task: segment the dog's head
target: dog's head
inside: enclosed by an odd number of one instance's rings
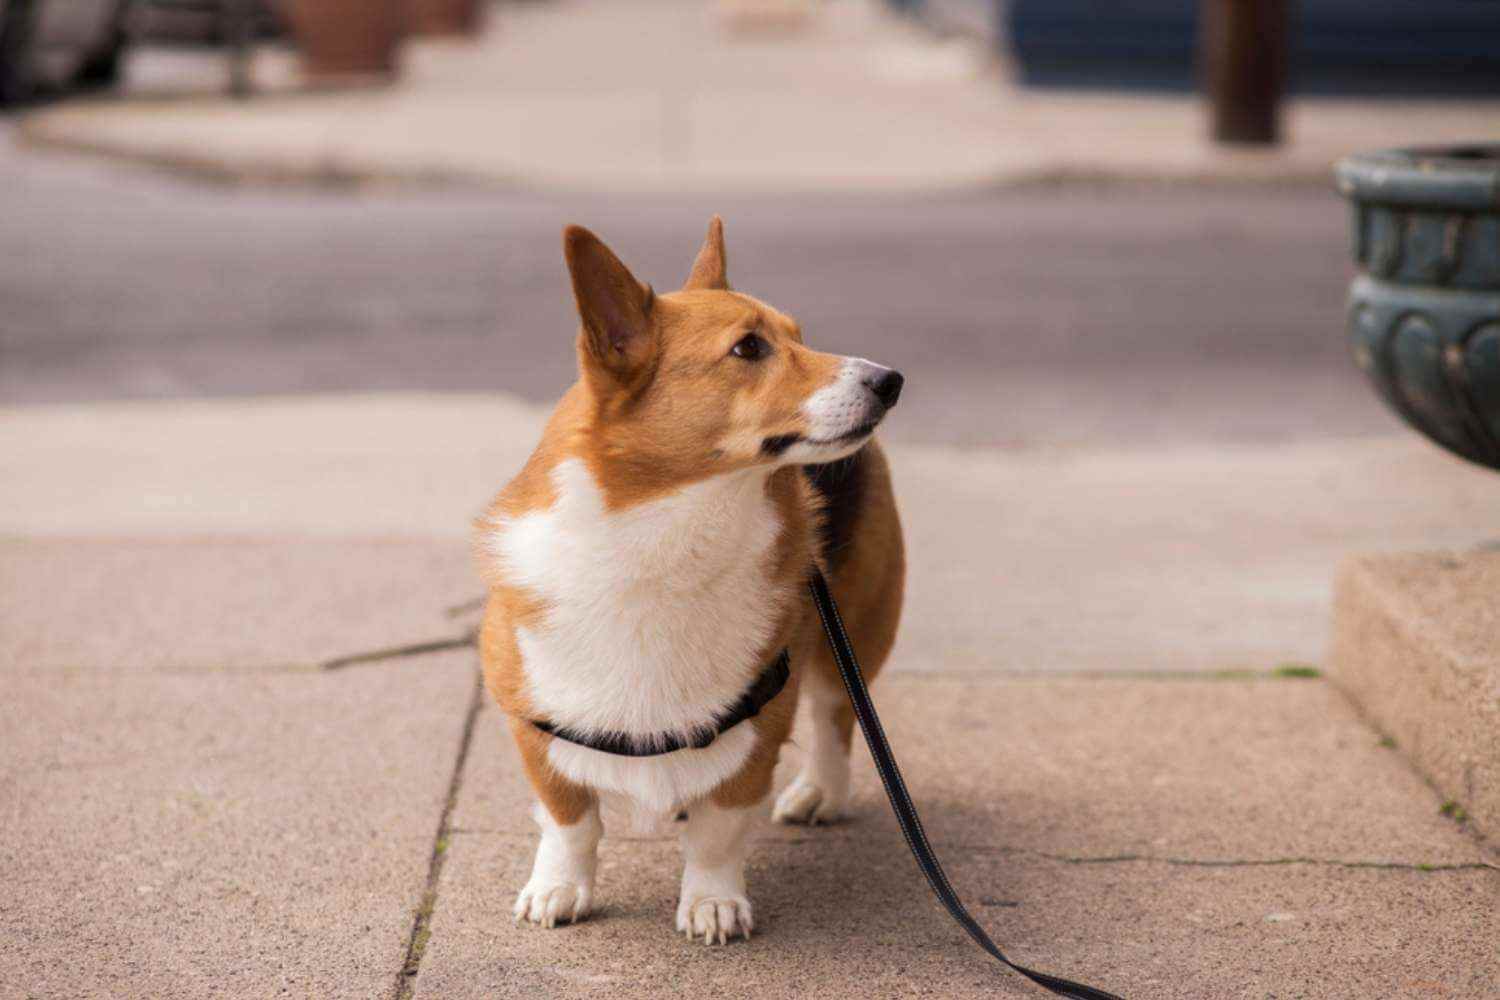
[[[826,463],[858,451],[897,400],[904,380],[899,373],[863,359],[822,353],[805,346],[797,321],[755,298],[729,289],[722,226],[716,215],[682,290],[660,296],[639,281],[596,235],[581,227],[569,227],[564,234],[565,254],[582,323],[578,344],[580,371],[594,405],[592,427],[613,457],[652,463],[657,477],[683,482],[758,465]]]

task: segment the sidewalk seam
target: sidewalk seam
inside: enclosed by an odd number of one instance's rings
[[[1300,664],[1283,664],[1270,668],[1223,668],[1197,671],[1134,669],[1113,671],[1086,668],[1058,670],[1026,668],[931,670],[898,670],[889,675],[903,680],[962,681],[1066,680],[1083,681],[1210,682],[1322,681],[1328,679],[1320,668]],[[338,670],[353,666],[459,648],[476,642],[478,630],[474,628],[458,635],[346,654],[317,662],[316,670]],[[446,609],[444,613],[453,618],[476,609],[475,602],[466,602]],[[307,669],[295,666],[278,669]]]
[[[1483,871],[1500,872],[1500,865],[1486,861],[1464,862],[1426,863],[1331,859],[1302,856],[1261,859],[1202,859],[1127,853],[1114,855],[1084,856],[1059,855],[1023,848],[953,845],[954,849],[978,853],[1026,855],[1061,863],[1082,865],[1095,864],[1152,863],[1173,866],[1221,868],[1302,865],[1351,869],[1393,870],[1428,873],[1458,871]]]
[[[1297,856],[1257,859],[1236,859],[1190,858],[1132,853],[1105,855],[1062,855],[1027,848],[935,842],[934,848],[977,854],[1022,855],[1060,863],[1079,865],[1141,863],[1173,866],[1217,868],[1286,866],[1300,865],[1349,869],[1389,870],[1434,873],[1462,871],[1487,871],[1500,873],[1500,864],[1484,861],[1435,863],[1337,859]],[[448,831],[450,836],[482,836],[503,839],[536,840],[536,834],[480,827],[453,827]],[[760,835],[751,841],[758,847],[785,844],[794,846],[835,841],[835,837],[819,836],[788,839]],[[664,835],[660,837],[615,837],[616,842],[669,842],[672,837]]]
[[[472,645],[477,637],[477,630],[471,630],[461,635],[403,645],[387,647],[337,657],[318,663],[318,670],[331,671],[357,665],[454,649]]]
[[[478,716],[483,703],[484,687],[482,673],[475,667],[473,688],[447,793],[430,854],[428,873],[421,901],[414,915],[405,958],[398,972],[393,994],[394,1000],[412,1000],[417,977],[431,932],[431,924],[436,905],[439,884],[446,860],[452,828],[452,818],[457,802]],[[472,642],[472,635],[463,642]]]

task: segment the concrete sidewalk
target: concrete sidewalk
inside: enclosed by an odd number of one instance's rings
[[[929,191],[1060,179],[1197,180],[1329,183],[1331,163],[1351,151],[1407,144],[1473,141],[1500,128],[1500,102],[1297,99],[1288,103],[1288,143],[1273,152],[1234,150],[1207,143],[1201,103],[1190,96],[1106,96],[1025,91],[1009,82],[1006,69],[973,40],[941,39],[890,15],[877,0],[825,0],[803,30],[789,35],[731,31],[720,3],[559,0],[553,3],[496,5],[484,36],[471,43],[409,42],[401,80],[387,90],[335,93],[304,90],[289,54],[267,49],[258,58],[263,95],[245,103],[222,97],[223,62],[146,52],[133,56],[125,99],[73,103],[31,115],[20,132],[28,142],[171,167],[223,179],[348,184],[456,184],[578,191]]]
[[[1039,447],[1005,450],[893,444],[909,551],[908,608],[896,657],[904,670],[995,671],[1268,670],[1287,662],[1318,662],[1326,641],[1334,567],[1351,552],[1463,548],[1500,538],[1500,480],[1410,435],[1265,444],[1184,444],[1159,448]],[[106,404],[0,409],[0,481],[7,483],[0,534],[23,537],[193,538],[206,536],[439,538],[462,548],[472,516],[524,461],[539,434],[546,409],[501,396],[378,394],[366,396]]]
[[[541,413],[504,398],[380,396],[16,409],[0,412],[0,671],[10,696],[0,704],[0,856],[9,892],[0,933],[10,995],[423,997],[642,996],[708,991],[731,996],[1038,996],[1018,980],[1000,975],[930,900],[895,828],[866,755],[856,753],[853,821],[825,830],[763,829],[752,864],[757,937],[723,951],[687,944],[670,930],[677,867],[674,843],[616,829],[605,843],[597,919],[551,932],[511,926],[508,907],[534,846],[524,786],[498,717],[481,695],[466,638],[477,588],[464,542],[467,518],[526,455]],[[1468,547],[1500,535],[1500,482],[1405,437],[1271,447],[972,451],[899,444],[891,448],[912,552],[910,604],[892,671],[875,693],[932,835],[962,894],[1016,958],[1138,998],[1480,998],[1500,988],[1500,861],[1322,679],[1280,667],[1321,658],[1334,563],[1349,549]]]

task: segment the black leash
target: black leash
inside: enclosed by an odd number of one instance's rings
[[[952,916],[979,946],[1003,964],[1054,994],[1076,1000],[1123,1000],[1115,994],[1023,967],[1007,958],[965,907],[952,887],[928,841],[870,697],[853,649],[826,581],[820,571],[814,568],[809,585],[826,635],[857,718],[909,848],[932,889]]]

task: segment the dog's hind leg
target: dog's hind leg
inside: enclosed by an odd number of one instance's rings
[[[825,670],[809,671],[800,688],[809,708],[810,738],[802,768],[796,778],[778,797],[772,813],[776,822],[817,824],[834,822],[842,817],[848,800],[849,780],[849,757],[854,715],[843,688],[831,686]]]
[[[873,442],[851,458],[828,466],[810,467],[806,474],[826,505],[823,542],[828,581],[868,682],[873,683],[892,650],[901,611],[905,569],[904,546],[886,459],[879,445]],[[831,823],[844,815],[849,795],[849,752],[855,719],[836,664],[824,640],[821,626],[809,604],[798,649],[805,660],[800,689],[807,703],[806,755],[799,775],[779,796],[772,816],[781,823]]]
[[[753,926],[752,908],[745,889],[745,866],[750,847],[749,836],[756,821],[763,821],[779,751],[791,728],[796,696],[795,679],[748,724],[755,727],[758,742],[740,770],[706,797],[690,804],[680,837],[685,858],[676,924],[679,931],[706,944],[723,944],[737,935],[749,939]]]

